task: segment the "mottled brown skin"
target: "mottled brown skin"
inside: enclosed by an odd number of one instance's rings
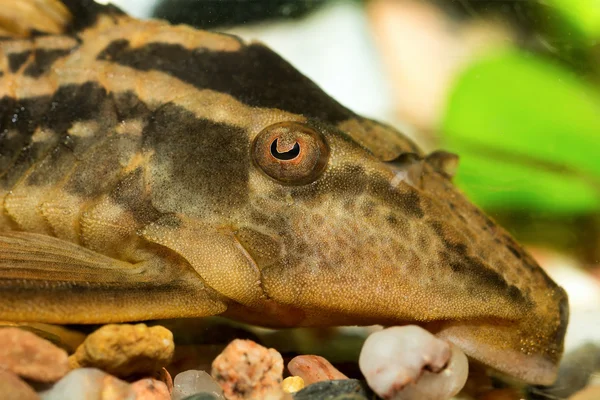
[[[391,128],[363,118],[341,106],[275,54],[260,44],[245,44],[237,38],[154,21],[137,21],[111,8],[93,7],[74,9],[74,22],[60,35],[32,34],[22,40],[10,32],[0,41],[0,217],[0,320],[58,323],[107,323],[162,318],[195,317],[221,314],[241,321],[270,326],[306,326],[416,323],[457,344],[472,358],[530,383],[549,384],[555,377],[568,319],[567,295],[504,230],[483,214],[456,190],[450,180],[454,157],[440,152],[424,157],[411,141]],[[301,154],[291,160],[273,159],[274,155],[291,155],[297,142],[302,144]],[[271,135],[274,131],[279,141],[270,149]],[[0,0],[0,9],[11,0]]]

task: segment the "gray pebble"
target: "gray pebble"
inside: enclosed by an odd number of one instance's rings
[[[527,391],[532,399],[558,399],[567,398],[576,392],[586,387],[596,371],[600,371],[600,345],[593,343],[587,343],[566,354],[561,361],[557,380],[552,386],[530,386]]]
[[[187,397],[181,400],[219,400],[219,398],[217,395],[210,393],[206,392],[204,393],[197,393]]]
[[[331,400],[363,400],[368,398],[360,394],[355,393],[353,394],[343,394],[335,397]],[[371,397],[374,398],[376,397]]]
[[[377,398],[374,393],[370,390],[365,382],[354,379],[346,379],[344,380],[339,380],[323,381],[312,384],[297,392],[293,396],[294,400],[369,400]]]

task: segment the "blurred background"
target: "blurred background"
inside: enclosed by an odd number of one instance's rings
[[[369,0],[135,0],[111,0],[133,16],[158,18],[211,30],[232,32],[248,40],[259,40],[270,46],[344,105],[365,116],[381,120],[397,127],[427,150],[443,148],[461,155],[455,183],[473,200],[525,244],[551,276],[569,292],[572,318],[567,337],[567,350],[591,341],[600,346],[600,0]]]

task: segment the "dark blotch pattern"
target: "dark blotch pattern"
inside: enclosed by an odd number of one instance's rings
[[[111,199],[131,213],[135,220],[142,225],[147,224],[159,218],[162,215],[152,206],[150,197],[146,190],[144,179],[144,169],[140,167],[130,173],[121,180],[110,194]]]
[[[521,252],[515,247],[509,243],[506,246],[509,250],[516,258],[521,259],[523,258],[523,256]]]
[[[398,221],[396,217],[392,214],[388,214],[386,217],[386,219],[387,223],[391,226],[396,226],[398,225]]]
[[[88,151],[97,144],[102,142],[103,138],[110,134],[117,122],[116,115],[112,99],[105,89],[97,84],[92,82],[81,85],[70,85],[59,88],[52,100],[50,109],[42,120],[42,127],[46,127],[60,137],[59,144],[50,152],[46,158],[39,163],[26,180],[27,185],[54,185],[63,179],[66,175],[71,173],[73,168],[77,161],[84,162],[88,157]],[[69,135],[68,131],[76,121],[96,121],[101,127],[93,137],[85,137]]]
[[[42,96],[18,101],[9,97],[0,98],[0,142],[0,187],[5,188],[10,187],[14,182],[31,164],[37,160],[41,144],[30,144],[32,136],[36,129],[42,122],[46,113],[50,107],[52,97]],[[13,174],[18,171],[18,174]]]
[[[42,121],[42,125],[51,129],[60,134],[64,133],[71,127],[74,122],[79,121],[94,120],[102,122],[102,114],[100,114],[104,102],[108,100],[106,90],[94,82],[88,82],[82,85],[69,85],[60,87],[52,99],[51,106]]]
[[[143,71],[154,70],[165,72],[200,89],[209,89],[229,94],[244,104],[258,107],[275,108],[335,123],[348,119],[353,113],[332,99],[315,84],[295,69],[278,55],[262,45],[254,44],[242,47],[239,51],[233,52],[211,51],[204,49],[189,50],[177,44],[151,43],[139,48],[130,48],[127,40],[119,40],[113,42],[97,56],[99,60],[107,60]]]
[[[17,100],[6,97],[0,99],[0,109],[3,110],[0,121],[0,188],[11,188],[30,167],[44,159],[46,155],[52,154],[52,150],[57,150],[59,145],[72,152],[77,143],[66,134],[69,129],[75,121],[95,120],[104,123],[116,120],[105,113],[107,101],[112,101],[104,89],[95,83],[90,82],[82,85],[71,85],[60,87],[52,97],[46,96]],[[32,143],[31,138],[37,128],[42,128],[50,130],[56,134],[48,140]],[[43,184],[46,174],[38,173],[30,175],[29,184]],[[96,141],[98,138],[90,138],[89,141]],[[53,172],[47,171],[48,175]]]
[[[400,204],[402,208],[407,214],[409,216],[419,218],[419,219],[424,217],[424,212],[420,204],[420,196],[416,192],[411,190],[411,191],[400,194]]]
[[[526,300],[520,290],[513,285],[509,285],[502,275],[487,266],[480,260],[470,255],[466,245],[462,243],[455,243],[448,239],[444,233],[442,224],[437,221],[431,221],[430,225],[433,231],[443,243],[445,250],[440,253],[440,257],[443,263],[449,266],[454,273],[458,273],[464,275],[466,279],[477,281],[478,285],[507,296],[516,303],[525,304]]]
[[[121,93],[115,93],[113,96],[115,106],[119,120],[124,120],[140,118],[144,119],[149,116],[150,112],[146,104],[139,99],[132,91]]]
[[[248,169],[251,164],[249,157],[249,140],[246,132],[239,128],[199,118],[179,106],[168,104],[156,110],[143,132],[143,149],[153,153],[150,163],[153,203],[162,212],[183,212],[193,216],[208,212],[227,213],[228,209],[240,206],[247,202]]]
[[[98,19],[103,14],[109,16],[116,16],[124,14],[121,10],[111,4],[107,5],[102,5],[92,0],[61,0],[64,5],[68,8],[73,17],[71,26],[69,27],[71,32],[75,32],[83,30],[94,25]]]
[[[20,68],[27,60],[31,54],[31,51],[27,50],[22,52],[9,54],[8,57],[8,62],[9,70],[13,73],[17,72]]]
[[[91,198],[114,187],[115,172],[134,154],[140,150],[152,154],[147,179],[153,181],[150,200],[163,210],[185,212],[192,216],[208,210],[221,213],[246,203],[248,194],[249,142],[247,133],[239,128],[199,118],[182,108],[169,103],[152,112],[132,93],[110,94],[96,83],[89,82],[81,85],[61,86],[52,97],[33,98],[19,101],[4,97],[0,101],[3,110],[0,131],[0,185],[9,190],[21,176],[33,167],[33,171],[27,178],[27,185],[53,184],[69,173],[65,190]],[[138,146],[135,135],[116,134],[114,130],[118,121],[139,117],[145,126]],[[129,187],[121,186],[116,194],[120,203],[135,204],[131,199],[144,197],[140,190],[146,190],[146,183],[129,182]],[[100,125],[94,137],[69,136],[68,131],[76,121],[94,121]],[[137,204],[133,213],[143,219],[156,217],[156,210],[150,210],[146,204]],[[47,140],[31,143],[31,137],[37,128],[46,129],[55,133]],[[98,180],[99,173],[104,177],[104,181]],[[85,167],[73,170],[74,165]]]
[[[374,195],[380,198],[383,202],[404,213],[407,217],[419,219],[423,218],[425,214],[421,204],[420,196],[416,190],[409,186],[400,189],[390,187],[389,180],[372,178],[370,179]]]
[[[72,172],[67,183],[64,187],[66,191],[77,195],[84,198],[94,198],[110,191],[122,177],[121,166],[127,165],[130,161],[140,149],[141,139],[135,135],[120,134],[113,135],[104,139],[98,137],[98,142],[82,157],[80,157],[76,167]],[[89,183],[94,181],[94,185]]]
[[[24,72],[24,76],[29,76],[35,78],[39,77],[48,71],[54,62],[58,59],[70,53],[73,49],[56,49],[46,50],[40,49],[35,51],[34,58],[31,63],[27,66]]]

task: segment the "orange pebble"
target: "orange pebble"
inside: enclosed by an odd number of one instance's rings
[[[322,357],[314,355],[304,355],[293,358],[288,364],[288,369],[292,375],[301,377],[304,381],[306,386],[316,382],[328,380],[348,379],[348,377],[343,374],[332,365],[329,361]]]

